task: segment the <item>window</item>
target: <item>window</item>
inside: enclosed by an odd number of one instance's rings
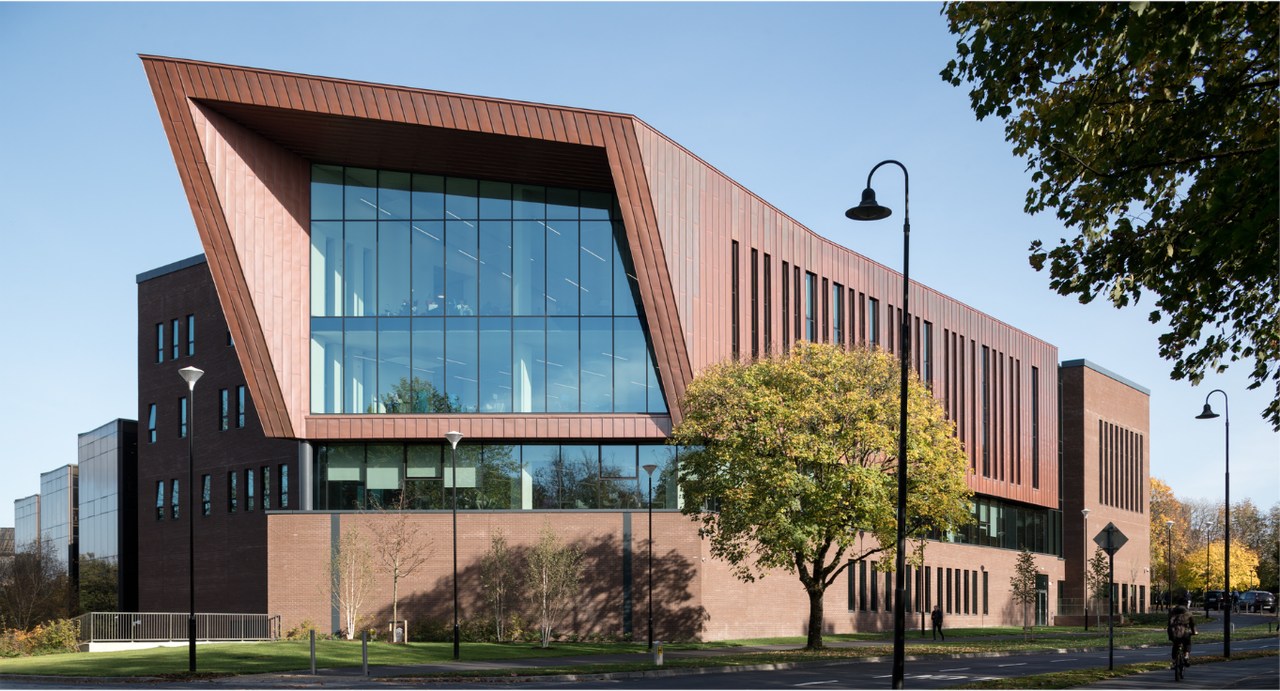
[[[228,473],[228,509],[229,513],[236,513],[238,506],[238,489],[237,484],[238,474],[235,470]]]
[[[180,421],[179,432],[179,438],[184,438],[187,436],[188,414],[188,399],[185,397],[179,399],[179,405],[180,413],[179,417]]]
[[[758,251],[754,247],[751,251],[751,267],[750,271],[751,291],[751,327],[752,349],[752,359],[758,359],[759,355],[759,284]]]
[[[149,443],[155,443],[157,440],[157,411],[155,403],[150,403],[148,411],[148,437]]]
[[[818,342],[817,302],[817,275],[806,271],[805,276],[805,338],[810,342]]]
[[[218,389],[218,429],[222,431],[227,431],[232,425],[232,398],[226,389]]]
[[[278,505],[280,509],[287,509],[289,506],[289,479],[288,470],[289,468],[287,464],[280,464],[278,469],[279,473],[279,500]]]
[[[226,346],[230,347],[234,347],[234,343],[231,332],[228,330],[226,333]]]
[[[187,315],[186,317],[187,335],[187,356],[194,356],[195,352],[195,315]]]
[[[156,512],[156,520],[163,520],[165,516],[165,500],[166,496],[165,491],[165,482],[162,480],[156,482],[156,496],[155,500]]]
[[[245,505],[246,511],[254,511],[256,507],[255,476],[253,469],[245,469],[245,476],[246,498]]]
[[[895,318],[893,305],[886,305],[886,327],[887,331],[886,344],[889,353],[897,353],[897,349],[900,344],[895,331],[898,323]]]
[[[879,609],[878,584],[877,575],[875,569],[876,561],[870,562],[869,574],[870,579],[870,600],[869,604],[871,612]]]
[[[205,473],[202,477],[202,516],[208,516],[211,514],[211,475]]]
[[[772,324],[772,274],[771,255],[764,253],[764,278],[763,313],[764,351],[767,356],[772,354],[772,337],[773,333]]]
[[[868,607],[867,596],[867,562],[864,560],[858,560],[859,572],[859,591],[858,595],[859,603],[859,610],[866,611]]]
[[[171,332],[172,354],[171,358],[175,360],[180,357],[180,335],[179,333],[180,323],[178,319],[173,319],[171,322]]]
[[[844,310],[844,288],[841,284],[832,282],[832,341],[841,346],[845,345]]]
[[[731,273],[730,277],[731,285],[731,353],[735,360],[740,357],[739,332],[740,328],[739,321],[740,307],[739,284],[740,279],[739,272],[739,244],[736,240],[731,243]]]
[[[983,475],[991,478],[990,435],[990,412],[989,363],[989,349],[985,344],[982,348],[981,374],[982,406],[981,424],[982,428],[981,432]]]
[[[872,347],[879,347],[881,343],[880,337],[879,312],[879,301],[875,298],[868,298],[868,306],[864,313],[869,316],[868,325],[868,337]]]
[[[166,344],[164,330],[165,328],[163,323],[156,323],[156,358],[155,362],[160,363],[164,362],[165,350]]]
[[[802,326],[803,327],[804,314],[802,303],[801,268],[796,265],[793,270],[794,331],[794,338],[797,343],[803,338]]]
[[[789,273],[789,263],[783,260],[782,265],[781,298],[782,304],[781,317],[783,354],[789,352],[791,337],[791,332],[789,327],[790,319],[790,293],[788,277]]]
[[[821,283],[822,287],[822,315],[820,336],[823,342],[830,342],[831,338],[830,321],[830,303],[829,282],[827,278],[823,278]]]
[[[988,596],[989,592],[988,587],[989,572],[982,570],[982,614],[989,614],[988,603]]]
[[[269,466],[264,466],[260,467],[261,483],[262,510],[270,510],[271,506],[271,470]]]
[[[246,423],[247,395],[247,390],[245,385],[239,385],[236,390],[237,398],[237,415],[236,428],[244,428]]]
[[[1032,487],[1038,489],[1040,485],[1040,448],[1039,407],[1039,377],[1038,368],[1033,366],[1031,370],[1031,438],[1032,470]]]
[[[932,323],[928,321],[924,321],[922,335],[922,347],[923,353],[922,374],[924,382],[928,387],[932,389],[933,383],[933,327]]]
[[[171,480],[171,517],[176,520],[180,518],[180,483],[178,479],[175,478]]]

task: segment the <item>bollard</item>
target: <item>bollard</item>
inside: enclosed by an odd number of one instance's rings
[[[316,630],[312,629],[309,631],[310,635],[310,671],[312,675],[316,675],[317,671],[316,656],[315,631]]]
[[[369,676],[368,657],[368,631],[362,631],[362,667],[364,676]]]
[[[652,661],[655,666],[663,666],[663,646],[661,641],[655,639],[652,651]]]

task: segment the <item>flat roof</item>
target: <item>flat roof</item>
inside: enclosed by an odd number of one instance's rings
[[[1149,396],[1151,392],[1149,389],[1092,362],[1086,359],[1078,359],[1074,360],[1064,361],[1059,366],[1063,368],[1074,367],[1085,367],[1090,369],[1123,384],[1128,386]]]
[[[203,253],[137,274],[136,281],[139,284],[146,281],[184,269],[201,264],[208,263]]]

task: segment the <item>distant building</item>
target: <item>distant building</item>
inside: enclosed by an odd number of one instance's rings
[[[87,587],[104,588],[103,578],[113,580],[116,602],[107,608],[99,598],[89,607],[96,610],[137,611],[137,516],[138,494],[137,465],[137,421],[117,419],[78,436],[79,502],[78,519],[81,601],[85,603]]]
[[[55,557],[74,579],[78,553],[78,527],[77,523],[78,503],[78,466],[69,464],[41,474],[40,513],[40,539],[50,547]]]
[[[41,498],[39,494],[35,494],[15,500],[14,505],[15,519],[14,536],[15,552],[34,550],[41,538],[40,510]]]

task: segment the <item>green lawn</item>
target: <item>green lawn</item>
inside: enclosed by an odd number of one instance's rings
[[[0,659],[0,674],[43,674],[73,676],[145,676],[185,674],[188,666],[188,648],[184,646],[118,652],[74,653]],[[203,674],[248,674],[309,669],[309,643],[305,641],[277,641],[260,643],[200,644],[197,649],[198,671]],[[610,644],[564,643],[545,650],[529,644],[466,643],[463,648],[463,660],[511,660],[538,657],[635,652],[644,652],[644,644]],[[371,642],[368,649],[370,665],[425,664],[452,660],[452,643],[414,643],[399,645]],[[318,640],[316,644],[317,667],[358,667],[362,664],[360,641]]]
[[[187,668],[187,650],[185,646],[109,653],[79,653],[0,659],[0,674],[40,674],[70,676],[137,676],[184,675]],[[694,659],[667,656],[667,666],[728,666],[891,655],[892,632],[830,635],[823,639],[833,646],[818,652],[791,650],[757,653],[733,651],[735,647],[766,645],[804,646],[804,637],[776,638],[666,645],[669,651],[688,649],[725,649],[724,654]],[[1017,626],[948,630],[946,642],[919,637],[919,631],[907,632],[907,654],[914,655],[1049,650],[1061,648],[1106,647],[1107,629],[1092,628],[1087,634],[1079,627],[1038,628],[1029,640]],[[201,674],[244,674],[306,670],[309,666],[308,641],[279,641],[260,643],[209,644],[198,647],[198,668]],[[514,660],[532,658],[644,652],[644,643],[560,643],[545,651],[531,644],[465,643],[463,649],[463,660]],[[446,662],[452,659],[451,643],[412,643],[403,647],[375,642],[369,644],[370,665],[407,665]],[[361,666],[360,641],[317,640],[317,663],[320,668]],[[1116,646],[1167,645],[1164,628],[1127,627],[1115,629]],[[520,673],[583,673],[645,669],[649,665],[641,658],[634,663],[524,671]],[[1238,640],[1275,636],[1263,625],[1238,628],[1232,638]],[[1221,642],[1221,633],[1197,636],[1197,646]],[[488,670],[480,675],[500,675],[511,671]],[[851,646],[841,646],[840,642],[857,642]]]

